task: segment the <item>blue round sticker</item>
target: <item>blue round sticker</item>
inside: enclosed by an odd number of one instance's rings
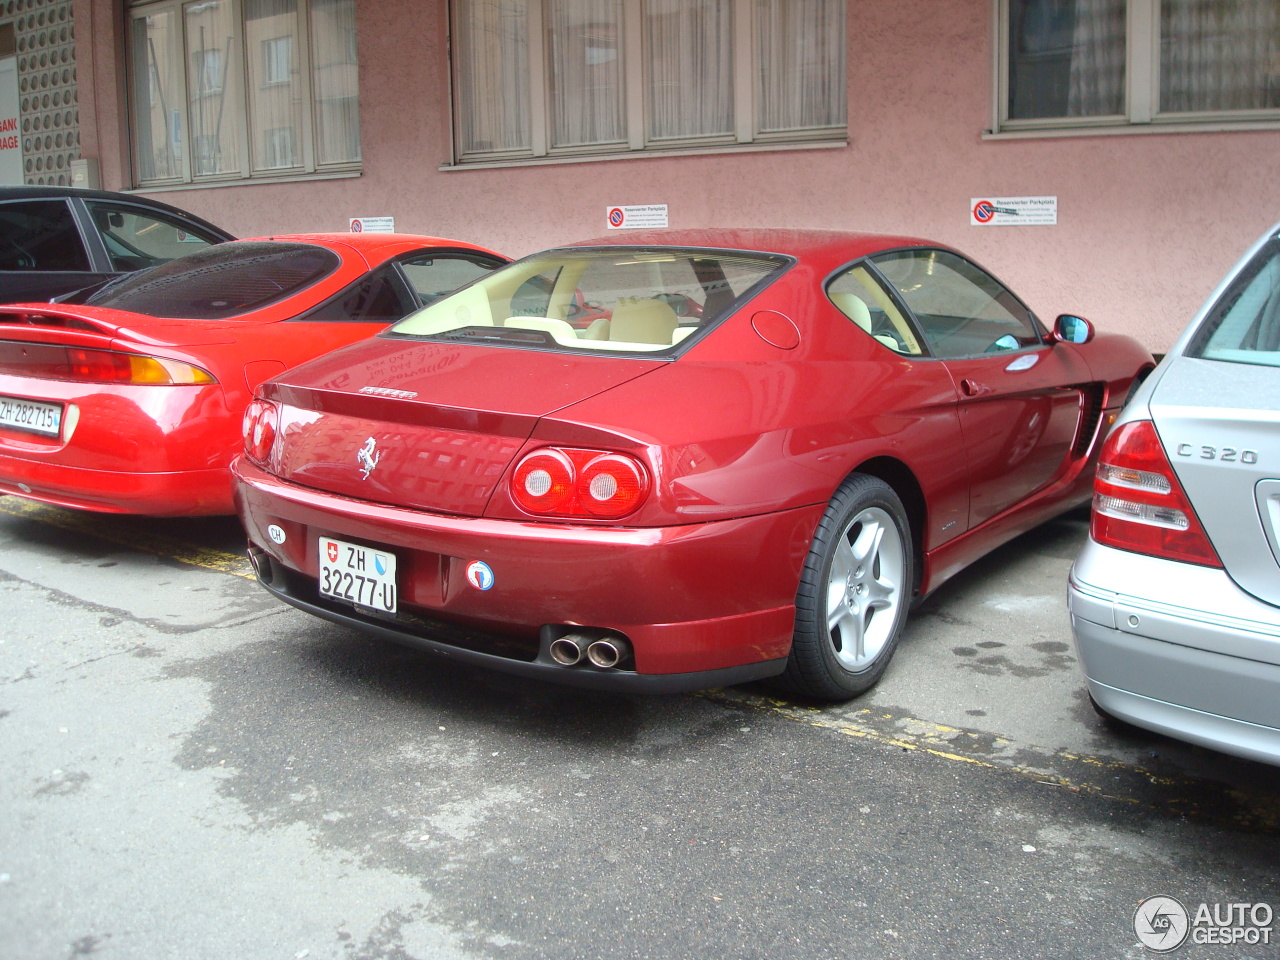
[[[466,578],[471,585],[479,590],[486,591],[494,586],[495,578],[492,569],[485,563],[481,561],[473,561],[466,567]]]

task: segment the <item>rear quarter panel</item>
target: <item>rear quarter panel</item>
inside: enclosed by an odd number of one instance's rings
[[[625,524],[653,526],[727,519],[826,503],[845,477],[868,459],[889,456],[901,461],[916,475],[930,509],[925,541],[929,546],[963,530],[963,523],[947,526],[967,509],[966,467],[958,425],[954,384],[942,364],[901,357],[868,337],[822,296],[816,278],[800,265],[663,368],[542,418],[526,449],[552,443],[630,447],[655,465],[655,496]],[[752,315],[767,309],[789,316],[800,332],[800,344],[785,350],[764,340],[751,326]],[[522,518],[501,486],[487,515]]]

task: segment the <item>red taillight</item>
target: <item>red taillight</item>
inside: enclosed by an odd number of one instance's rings
[[[535,513],[545,514],[571,512],[565,509],[573,493],[575,471],[573,463],[563,450],[547,449],[529,455],[520,462],[513,477],[513,489],[517,502],[525,509]]]
[[[0,373],[38,378],[100,383],[147,385],[202,385],[216,383],[216,379],[207,371],[185,362],[133,353],[17,341],[0,341]]]
[[[99,382],[130,382],[132,371],[128,356],[114,352],[71,348],[67,350],[69,374],[70,379]]]
[[[1091,535],[1098,543],[1134,552],[1203,565],[1218,567],[1222,565],[1181,486],[1165,453],[1153,423],[1143,420],[1126,423],[1108,437],[1103,447],[1095,480]]]
[[[557,447],[538,450],[521,459],[512,476],[511,493],[518,506],[531,513],[548,516],[615,519],[628,515],[640,506],[648,491],[648,475],[640,462],[628,455],[597,450]]]
[[[246,454],[251,460],[265,466],[270,456],[276,437],[278,421],[278,409],[275,403],[265,400],[255,399],[247,406],[242,423]]]

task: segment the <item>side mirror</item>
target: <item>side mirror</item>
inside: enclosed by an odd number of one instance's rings
[[[1063,314],[1057,317],[1053,330],[1054,337],[1059,341],[1076,344],[1085,344],[1094,338],[1095,330],[1091,322],[1081,317]]]

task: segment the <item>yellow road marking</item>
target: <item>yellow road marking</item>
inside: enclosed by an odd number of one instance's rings
[[[706,691],[703,696],[721,704],[777,714],[792,721],[897,748],[985,768],[1007,770],[1040,783],[1127,804],[1148,807],[1270,831],[1280,829],[1280,798],[1265,790],[1247,791],[1204,781],[1184,780],[1158,775],[1136,764],[1061,751],[1048,751],[1043,754],[1045,767],[1028,766],[1011,756],[1002,756],[996,751],[1017,746],[1009,740],[877,710],[863,709],[853,715],[835,716],[820,708],[799,706],[784,700],[728,689]],[[990,744],[992,752],[979,755],[962,753],[950,740],[969,733]],[[1104,786],[1088,778],[1089,771],[1128,778],[1130,782],[1122,786]],[[1116,790],[1139,785],[1151,788],[1151,796],[1117,795]],[[1082,767],[1071,776],[1048,768]]]
[[[146,531],[138,518],[74,511],[12,496],[0,497],[0,512],[16,517],[39,521],[62,529],[93,536],[120,545],[187,564],[247,579],[256,579],[246,556],[203,547],[162,534]]]

